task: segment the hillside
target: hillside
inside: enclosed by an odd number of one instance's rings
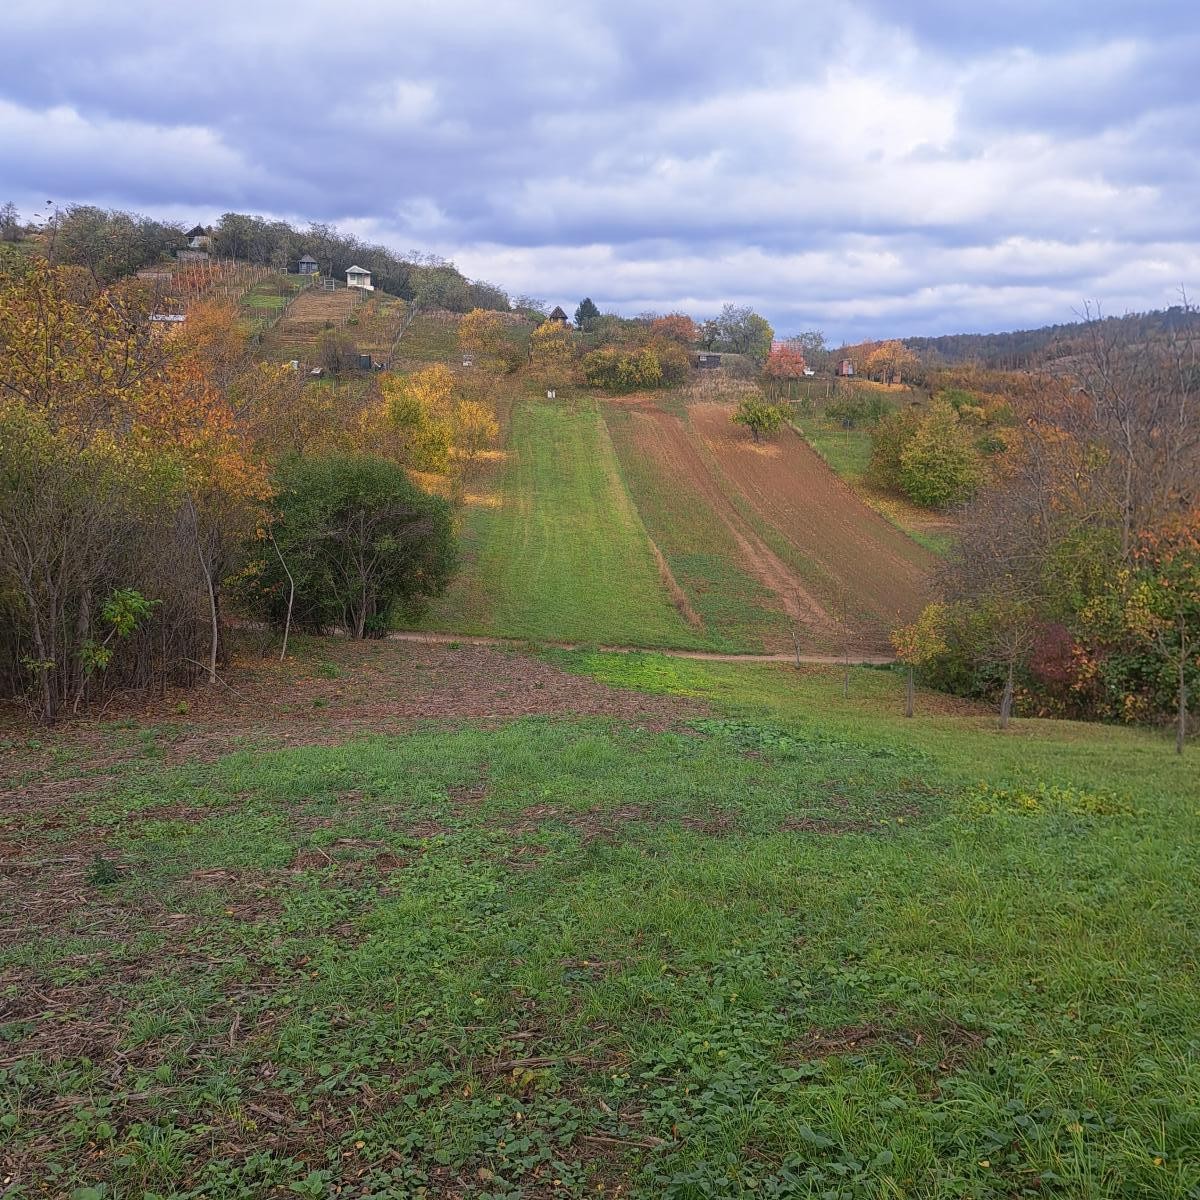
[[[1021,331],[903,338],[904,343],[930,365],[974,362],[983,366],[1001,369],[1026,369],[1046,366],[1055,360],[1081,353],[1087,333],[1083,319],[1075,322],[1049,325]],[[1157,339],[1176,331],[1200,328],[1200,313],[1175,306],[1168,309],[1139,314],[1104,317],[1101,322],[1105,336],[1116,334],[1136,342]]]
[[[562,641],[743,651],[887,654],[891,628],[914,617],[928,598],[933,556],[870,508],[789,428],[762,446],[731,421],[733,401],[706,387],[671,393],[600,399],[590,393],[550,404],[528,392],[515,396],[505,446],[470,489],[464,530],[465,562],[448,595],[434,605],[422,627],[440,631]]]

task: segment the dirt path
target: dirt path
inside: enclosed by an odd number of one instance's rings
[[[728,489],[742,497],[753,513],[824,577],[807,581],[826,611],[837,613],[843,594],[855,643],[884,655],[889,645],[888,632],[897,625],[913,620],[931,596],[930,577],[935,558],[862,501],[795,432],[785,428],[771,441],[756,445],[746,430],[731,423],[731,405],[703,402],[689,408],[692,429],[710,453]]]
[[[895,655],[852,652],[846,657],[835,655],[772,653],[763,654],[747,653],[742,654],[647,647],[598,645],[590,648],[607,653],[653,653],[676,658],[706,661],[744,663],[780,663],[784,662],[821,665],[840,665],[847,661],[852,665],[886,665],[896,661]],[[454,644],[474,646],[519,648],[529,644],[518,639],[510,639],[442,633],[399,631],[390,634],[388,639],[434,645]],[[579,643],[554,642],[538,643],[554,649],[575,650],[585,648]]]

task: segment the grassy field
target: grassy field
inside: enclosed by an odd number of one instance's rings
[[[856,669],[846,700],[837,673],[582,653],[550,656],[576,674],[585,719],[536,708],[572,682],[546,665],[467,647],[434,660],[407,646],[299,643],[297,661],[230,677],[245,702],[241,719],[172,716],[173,698],[141,717],[75,728],[52,739],[7,729],[4,898],[14,916],[0,938],[0,1165],[8,1196],[139,1197],[671,1197],[1186,1198],[1200,1190],[1200,1011],[1195,1004],[1200,828],[1193,761],[1177,761],[1158,736],[1025,720],[1000,735],[989,718],[921,694],[917,721],[902,720],[898,674]],[[436,724],[379,726],[383,699],[402,705],[426,684]],[[627,693],[596,694],[596,678],[653,693],[653,715],[619,718]],[[456,714],[481,714],[507,701],[528,715],[479,725]]]
[[[466,563],[449,591],[424,620],[425,628],[536,639],[650,646],[694,647],[707,644],[676,611],[660,578],[646,533],[622,479],[607,430],[591,399],[583,398],[573,405],[522,401],[513,412],[508,454],[497,492],[471,507],[464,532]]]

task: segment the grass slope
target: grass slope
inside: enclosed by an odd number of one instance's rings
[[[653,646],[695,647],[707,644],[675,610],[660,579],[645,530],[621,478],[608,432],[591,401],[584,399],[578,409],[532,401],[517,403],[511,421],[508,458],[494,506],[478,505],[470,512],[464,538],[468,559],[448,594],[422,622],[428,628],[523,638]]]
[[[256,724],[247,749],[165,770],[158,758],[180,730],[107,726],[59,747],[51,775],[65,784],[99,756],[109,777],[88,804],[7,817],[5,833],[38,861],[99,836],[124,865],[115,882],[95,877],[33,920],[66,931],[0,944],[7,1014],[0,1095],[0,1154],[7,1164],[37,1163],[9,1195],[410,1198],[540,1196],[942,1198],[1038,1196],[1182,1200],[1200,1190],[1200,1014],[1194,1001],[1200,823],[1191,762],[1176,762],[1160,739],[1128,731],[1020,721],[1006,737],[972,714],[897,719],[901,682],[893,672],[856,671],[847,701],[834,673],[577,653],[551,656],[570,668],[656,692],[706,697],[713,711],[662,731],[595,720],[522,719],[493,729],[459,725],[323,745],[289,746]],[[407,671],[400,648],[378,646],[376,667]],[[121,764],[122,738],[142,753]],[[117,1053],[92,1055],[110,1037]]]

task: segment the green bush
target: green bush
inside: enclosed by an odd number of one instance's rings
[[[875,485],[902,493],[917,504],[934,509],[962,503],[971,498],[982,484],[985,474],[981,455],[970,430],[963,424],[954,408],[944,401],[936,400],[926,408],[911,405],[885,416],[879,423],[875,433],[869,475]]]
[[[268,543],[258,547],[258,561],[248,579],[245,595],[252,610],[279,629],[285,624],[292,581],[295,587],[292,618],[294,627],[320,633],[340,625],[357,637],[382,636],[394,612],[417,610],[425,599],[443,592],[455,563],[455,545],[448,503],[415,487],[403,469],[388,461],[369,457],[337,456],[291,461],[281,469]]]

